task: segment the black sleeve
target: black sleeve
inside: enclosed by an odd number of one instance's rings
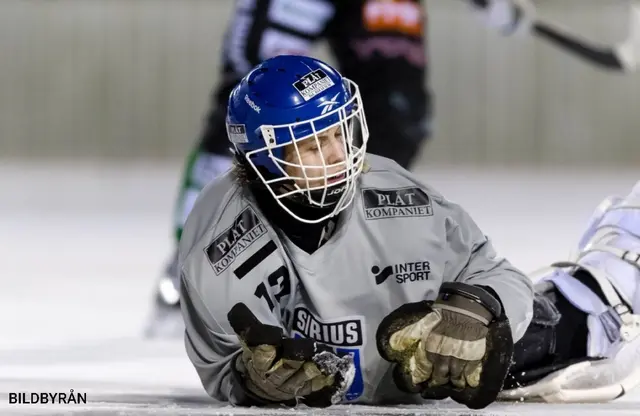
[[[210,109],[201,141],[201,150],[225,155],[229,146],[225,130],[225,119],[227,100],[232,89],[249,70],[267,58],[284,53],[309,54],[313,44],[326,35],[327,28],[335,16],[335,0],[235,0],[235,7],[226,30],[222,48],[222,65],[220,78],[212,93]]]
[[[392,2],[354,0],[337,3],[336,17],[328,28],[327,38],[343,75],[354,81],[360,88],[370,132],[368,151],[393,159],[404,167],[409,167],[418,153],[423,140],[431,136],[430,124],[432,115],[431,95],[427,85],[428,78],[426,2],[419,0]]]

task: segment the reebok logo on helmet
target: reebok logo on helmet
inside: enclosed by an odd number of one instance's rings
[[[333,96],[330,100],[322,102],[318,105],[322,108],[322,110],[321,114],[323,115],[331,111],[332,110],[334,105],[338,105],[339,103],[337,100],[340,94],[340,92],[339,92]]]
[[[261,112],[261,108],[252,100],[250,98],[247,94],[245,94],[244,99],[247,104],[256,112],[259,113]]]

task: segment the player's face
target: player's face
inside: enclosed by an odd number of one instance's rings
[[[285,160],[298,166],[286,165],[285,169],[288,175],[294,178],[297,185],[303,189],[325,185],[325,176],[327,185],[345,178],[343,174],[335,175],[339,172],[344,172],[345,166],[345,147],[341,126],[335,126],[317,134],[317,138],[312,137],[298,141],[295,145],[291,144],[285,148]],[[299,151],[296,152],[296,145]]]

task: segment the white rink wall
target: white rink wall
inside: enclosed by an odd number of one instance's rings
[[[183,157],[198,134],[208,103],[209,92],[217,77],[221,39],[232,5],[232,0],[2,0],[0,10],[0,158],[150,158],[169,159]],[[505,39],[485,27],[463,2],[456,0],[428,0],[433,86],[436,96],[436,133],[432,145],[427,148],[422,162],[486,165],[551,164],[583,164],[633,165],[638,162],[640,119],[637,115],[640,86],[637,76],[623,76],[597,70],[531,37]],[[536,0],[541,16],[567,26],[595,40],[606,42],[621,40],[626,32],[627,0]],[[319,44],[319,56],[326,57],[328,52]]]

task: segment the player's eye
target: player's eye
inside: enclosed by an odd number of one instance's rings
[[[325,135],[318,137],[318,139],[316,145],[320,145],[318,146],[325,147],[330,141],[330,137],[326,135]]]

